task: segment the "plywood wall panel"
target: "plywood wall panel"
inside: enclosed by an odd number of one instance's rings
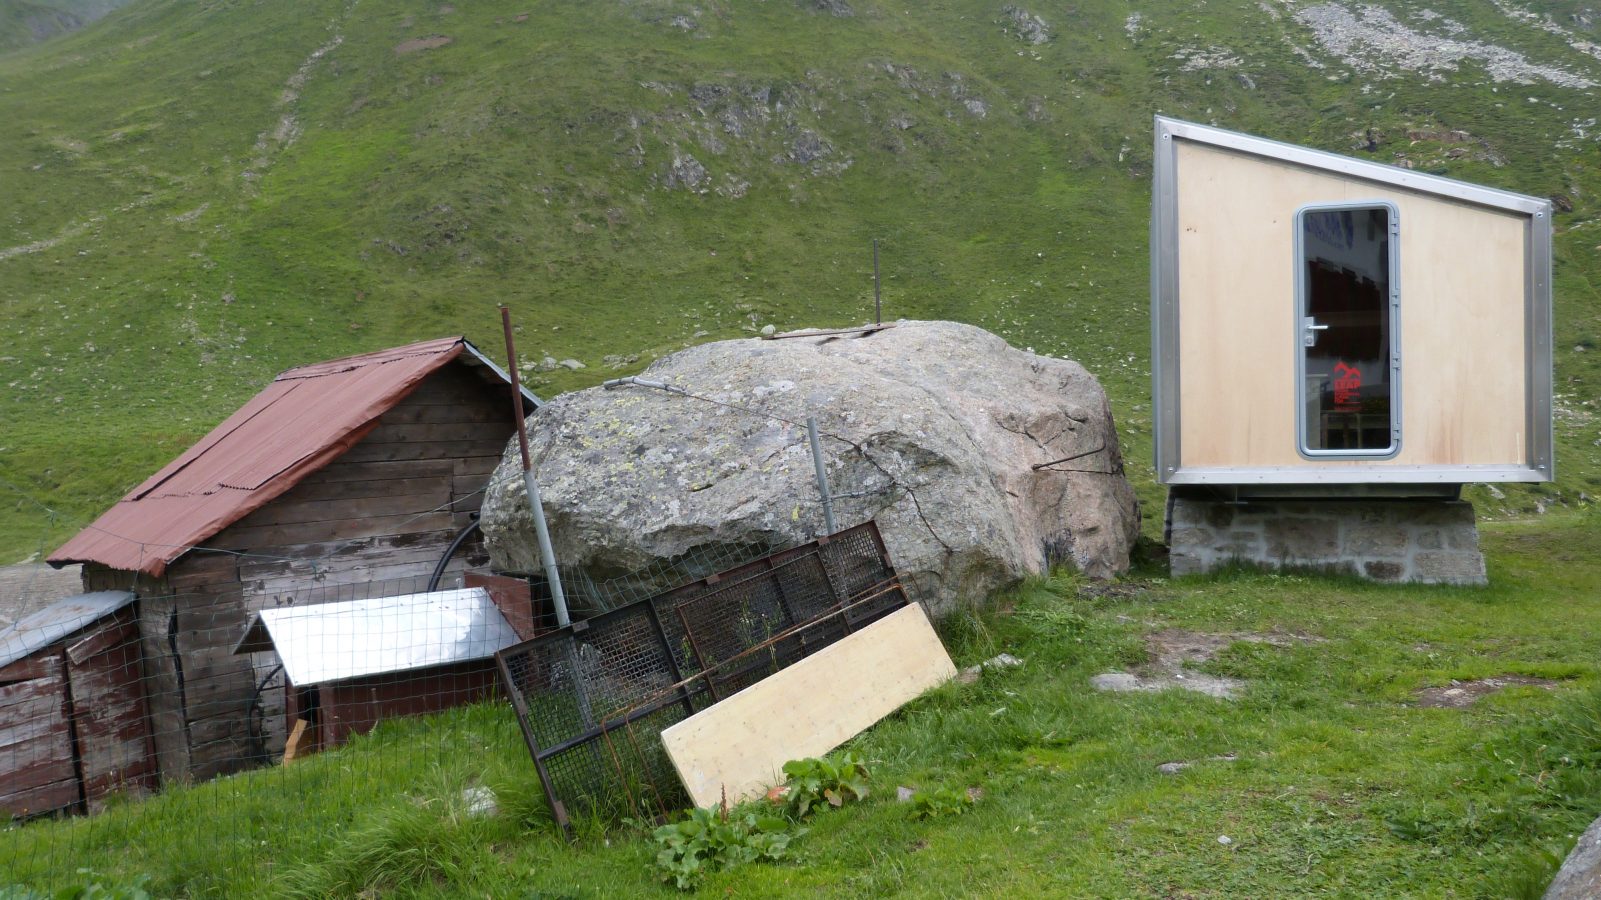
[[[1183,467],[1490,465],[1527,462],[1524,301],[1525,223],[1519,216],[1199,145],[1178,143],[1180,457]],[[1297,452],[1295,358],[1297,351],[1294,233],[1296,209],[1307,204],[1379,199],[1395,202],[1400,214],[1402,449],[1392,460],[1308,461]]]

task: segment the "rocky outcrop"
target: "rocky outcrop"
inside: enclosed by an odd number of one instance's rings
[[[1104,391],[1079,364],[1020,351],[980,328],[948,322],[902,322],[870,335],[732,340],[697,346],[657,361],[640,377],[667,386],[667,390],[634,384],[557,396],[530,419],[530,442],[553,539],[563,566],[581,568],[594,582],[723,547],[778,549],[810,541],[825,530],[804,422],[816,416],[839,526],[876,519],[896,565],[936,615],[982,599],[990,590],[1063,562],[1103,579],[1124,571],[1139,522]],[[537,571],[539,562],[513,440],[483,505],[483,527],[493,560],[504,569]]]

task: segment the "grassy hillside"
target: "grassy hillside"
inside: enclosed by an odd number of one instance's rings
[[[78,29],[125,4],[129,0],[0,0],[0,53],[42,42]]]
[[[1601,525],[1594,513],[1487,526],[1490,589],[1379,585],[1321,577],[1238,573],[1172,582],[1143,573],[1111,587],[1063,577],[1028,585],[977,617],[947,623],[945,640],[962,667],[1008,651],[1025,663],[937,689],[850,742],[873,773],[867,801],[813,817],[785,863],[749,865],[709,876],[699,897],[1297,897],[1536,898],[1601,800]],[[301,761],[180,788],[88,818],[38,822],[0,835],[0,897],[12,880],[42,891],[90,881],[124,885],[143,875],[155,897],[686,897],[660,884],[652,867],[658,848],[638,826],[602,830],[585,818],[572,845],[556,832],[509,706],[501,702],[383,724],[370,736]],[[1178,629],[1218,637],[1222,651],[1199,669],[1247,683],[1233,702],[1184,691],[1106,695],[1086,688],[1093,674],[1144,664],[1149,637]],[[896,798],[897,786],[983,792],[970,810],[917,821]],[[1498,676],[1524,679],[1465,708],[1430,708],[1420,692]],[[501,813],[482,819],[468,814],[464,789],[494,791]]]
[[[628,372],[683,344],[758,328],[855,323],[871,314],[870,239],[881,239],[888,314],[973,321],[1035,350],[1081,359],[1107,383],[1143,497],[1155,501],[1149,470],[1147,258],[1151,114],[1166,113],[1546,196],[1572,207],[1557,217],[1558,485],[1509,497],[1514,509],[1601,495],[1595,398],[1601,393],[1601,229],[1596,226],[1601,179],[1595,111],[1597,17],[1584,2],[1415,4],[1294,6],[1253,0],[1037,3],[1014,15],[998,2],[574,0],[285,4],[140,0],[80,32],[0,58],[0,561],[52,547],[291,364],[456,332],[496,347],[496,302],[512,304],[528,360],[576,358],[587,368],[538,374],[535,390],[556,393]],[[1409,57],[1406,51],[1456,35],[1445,56]],[[1361,35],[1400,35],[1381,55]]]

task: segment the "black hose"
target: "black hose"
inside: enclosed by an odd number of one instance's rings
[[[480,528],[479,514],[473,513],[471,522],[462,529],[447,548],[434,569],[425,591],[430,592],[436,591],[450,560],[471,535]]]

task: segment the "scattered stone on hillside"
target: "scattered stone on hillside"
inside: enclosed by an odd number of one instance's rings
[[[772,324],[766,324],[760,330],[760,334],[765,337],[770,336],[776,333],[776,327]]]
[[[1318,638],[1293,634],[1211,634],[1173,629],[1148,634],[1145,641],[1152,660],[1133,673],[1117,672],[1104,673],[1093,677],[1090,682],[1095,689],[1110,692],[1153,692],[1179,688],[1225,699],[1234,699],[1245,685],[1243,680],[1204,673],[1189,667],[1211,660],[1222,650],[1235,643],[1257,643],[1280,647],[1317,642]]]
[[[709,176],[704,166],[692,155],[675,153],[664,182],[669,189],[681,187],[692,192],[704,193]]]
[[[828,156],[832,151],[832,145],[815,131],[803,130],[791,144],[788,154],[788,159],[794,162],[802,164],[809,164]]]
[[[687,31],[695,30],[699,25],[692,17],[681,15],[670,18],[668,24],[672,27]]]
[[[1049,28],[1043,19],[1018,6],[1006,5],[1001,10],[1007,18],[1007,31],[1018,38],[1030,44],[1038,45],[1048,43],[1052,37]]]
[[[836,17],[850,17],[854,15],[854,10],[846,0],[797,0],[800,6],[814,11],[823,12]]]
[[[700,345],[658,360],[642,374],[696,397],[637,386],[589,389],[555,397],[530,418],[530,444],[560,562],[600,583],[666,561],[782,549],[809,542],[824,530],[804,421],[817,417],[837,521],[844,527],[875,518],[898,570],[934,615],[944,614],[1056,562],[1072,564],[1094,579],[1125,572],[1139,517],[1103,389],[1080,364],[1019,351],[983,329],[957,323],[904,321],[868,336],[730,340]],[[482,508],[483,529],[497,568],[537,572],[540,563],[513,445]]]
[[[637,354],[630,354],[626,355],[607,355],[603,357],[603,365],[610,369],[619,369],[628,367],[638,362],[641,357]]]
[[[958,681],[963,684],[975,683],[985,670],[998,670],[1017,667],[1024,663],[1023,659],[1008,653],[1002,653],[982,663],[967,667],[960,672],[957,677]]]
[[[1601,818],[1597,818],[1583,833],[1565,860],[1543,895],[1543,900],[1593,900],[1601,895]]]
[[[1510,686],[1531,686],[1549,689],[1555,688],[1559,682],[1549,679],[1517,675],[1503,675],[1489,678],[1470,680],[1452,680],[1448,685],[1423,688],[1414,692],[1417,706],[1428,708],[1447,708],[1460,709],[1470,707],[1482,697],[1499,691]]]
[[[569,370],[574,371],[586,368],[585,364],[578,360],[569,358],[570,359],[564,359],[559,362],[560,366]]]
[[[499,810],[497,798],[493,790],[485,786],[475,786],[467,788],[462,791],[462,798],[466,805],[466,812],[468,816],[476,818],[486,818],[495,816]]]
[[[398,55],[404,55],[420,51],[434,49],[445,46],[453,42],[453,38],[445,35],[433,35],[425,37],[408,40],[394,46],[394,52]]]
[[[722,182],[715,190],[718,195],[732,199],[738,199],[744,197],[748,191],[751,183],[747,180],[732,173],[726,173]]]
[[[1196,71],[1239,68],[1243,61],[1232,51],[1227,48],[1214,46],[1204,48],[1180,47],[1170,58],[1182,62],[1181,71]]]
[[[1124,29],[1129,38],[1134,39],[1138,38],[1141,34],[1143,30],[1143,21],[1144,17],[1142,13],[1136,11],[1127,16],[1124,23]]]
[[[1162,774],[1174,775],[1186,769],[1193,767],[1196,763],[1189,761],[1173,761],[1160,764],[1155,769]],[[1232,762],[1238,759],[1237,753],[1228,753],[1205,758],[1208,762]]]
[[[987,117],[988,109],[988,104],[983,100],[979,98],[969,98],[963,101],[964,108],[971,114],[979,118],[983,118]]]
[[[1323,3],[1295,9],[1294,17],[1310,29],[1321,46],[1354,70],[1383,77],[1395,76],[1397,69],[1422,73],[1432,81],[1444,81],[1444,72],[1456,72],[1463,61],[1482,65],[1491,79],[1498,82],[1531,83],[1540,79],[1561,87],[1581,89],[1596,86],[1592,79],[1557,66],[1535,64],[1518,52],[1486,42],[1463,39],[1466,27],[1436,14],[1427,20],[1433,33],[1426,34],[1407,27],[1381,6],[1369,5],[1354,8],[1335,3]]]

